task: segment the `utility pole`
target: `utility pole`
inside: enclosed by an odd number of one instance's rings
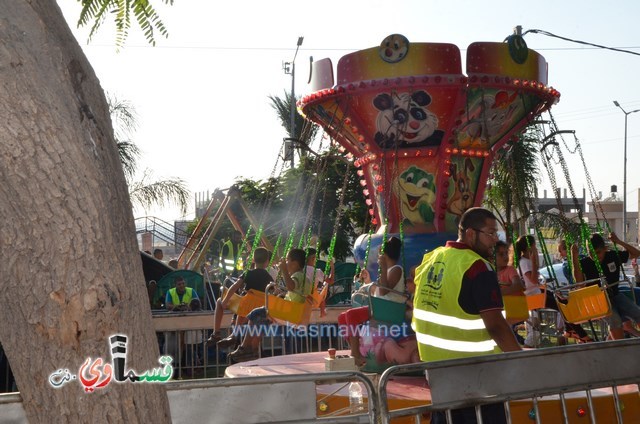
[[[638,109],[628,112],[624,110],[618,102],[618,101],[613,100],[614,105],[621,109],[625,115],[624,143],[624,155],[623,174],[624,172],[623,181],[623,228],[622,241],[626,243],[627,237],[626,238],[627,229],[627,221],[626,217],[627,211],[627,127],[628,115],[640,111],[640,109]]]
[[[295,148],[295,143],[299,141],[295,136],[295,120],[296,108],[295,85],[295,61],[300,46],[302,45],[304,36],[298,37],[297,45],[292,62],[285,62],[283,66],[285,74],[291,74],[292,79],[291,80],[290,117],[290,152],[291,156],[290,160],[292,169],[294,168]]]

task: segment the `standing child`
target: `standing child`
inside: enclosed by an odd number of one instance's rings
[[[535,238],[531,235],[525,235],[518,238],[515,245],[515,255],[518,261],[518,270],[524,282],[525,291],[524,295],[532,295],[542,293],[539,283],[539,267],[538,252]],[[526,321],[526,336],[524,345],[527,347],[533,347],[538,345],[540,339],[539,324],[539,319],[536,311],[532,311],[530,315],[530,319]]]
[[[509,255],[509,246],[506,242],[499,240],[496,244],[495,250],[496,260],[496,269],[501,292],[504,295],[524,295],[524,289],[522,280],[518,274],[517,270],[513,266],[509,264],[510,260]]]
[[[518,270],[525,284],[525,295],[540,294],[541,292],[539,284],[539,266],[538,253],[535,238],[529,234],[518,238],[515,247],[515,254],[518,260]]]
[[[503,296],[507,295],[518,296],[524,296],[524,286],[522,280],[514,266],[509,263],[513,258],[510,259],[509,254],[509,245],[505,242],[500,240],[496,242],[495,250],[496,264],[496,269],[501,292]],[[509,322],[512,326],[512,330],[519,344],[525,344],[525,340],[517,331],[517,327],[523,323],[521,322]]]
[[[187,368],[186,375],[191,375],[194,367],[201,366],[202,364],[203,343],[204,339],[203,330],[189,330],[184,332],[185,356],[185,364]],[[189,311],[202,311],[200,299],[191,299],[189,306]]]

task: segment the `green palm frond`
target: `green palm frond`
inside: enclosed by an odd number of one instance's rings
[[[126,138],[130,134],[136,131],[138,127],[138,115],[133,105],[129,101],[120,99],[116,96],[110,93],[106,93],[110,116],[114,122],[114,130],[116,130],[116,138]]]
[[[509,231],[513,224],[527,219],[531,213],[530,208],[533,200],[536,196],[537,190],[537,185],[540,180],[539,155],[540,141],[542,137],[537,128],[532,127],[515,141],[508,141],[496,156],[493,163],[491,174],[485,194],[485,201],[488,206],[498,213],[503,227]]]
[[[136,144],[129,139],[137,127],[137,114],[134,107],[130,102],[117,99],[115,96],[107,94],[108,105],[114,128],[114,133],[120,159],[128,186],[131,200],[134,205],[139,206],[146,210],[155,204],[162,207],[169,202],[179,206],[183,214],[186,212],[189,193],[183,180],[171,178],[163,180],[149,181],[152,177],[150,170],[145,170],[142,179],[138,181],[133,181],[137,168],[137,163],[141,153]]]
[[[285,97],[283,98],[276,96],[269,95],[268,98],[270,99],[272,108],[275,110],[282,126],[284,127],[289,137],[293,138],[295,136],[291,133],[290,116],[290,103],[289,98],[291,97],[289,93],[285,92]]]
[[[137,161],[140,155],[140,149],[133,142],[129,141],[117,141],[117,146],[120,159],[127,182],[130,182],[136,172],[137,168]]]
[[[131,184],[129,188],[129,192],[132,204],[139,206],[146,210],[156,205],[162,207],[166,206],[169,204],[174,204],[180,207],[182,214],[186,214],[187,205],[190,194],[183,180],[178,178],[171,178],[163,180],[152,180],[152,175],[149,170],[145,170],[144,177],[140,180]]]
[[[157,13],[150,0],[77,0],[83,5],[78,22],[78,27],[84,26],[93,23],[89,34],[90,41],[109,15],[113,16],[116,27],[116,46],[119,50],[124,45],[128,36],[131,23],[132,12],[148,43],[155,46],[156,41],[155,36],[156,32],[165,38],[168,37],[168,32],[164,24]],[[173,0],[160,0],[166,4],[173,5]]]
[[[114,95],[106,93],[107,101],[114,130],[114,134],[118,150],[119,155],[127,181],[129,182],[135,174],[137,169],[137,162],[140,156],[140,149],[130,139],[131,135],[136,131],[138,125],[137,118],[137,114],[132,104],[128,101],[119,99]]]
[[[271,105],[276,112],[281,124],[290,138],[296,139],[308,146],[309,146],[317,134],[319,127],[306,119],[296,112],[294,116],[295,128],[295,135],[292,131],[291,126],[291,104],[296,100],[291,98],[291,93],[285,92],[283,98],[276,96],[270,95],[267,97],[271,100]]]
[[[534,216],[539,228],[555,230],[555,234],[553,234],[553,238],[567,238],[568,236],[573,240],[579,240],[581,233],[582,225],[578,217],[569,218],[564,214],[551,210],[546,212],[535,212]],[[551,238],[548,234],[547,238]]]

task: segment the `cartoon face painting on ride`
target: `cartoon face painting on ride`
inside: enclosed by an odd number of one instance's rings
[[[372,236],[367,266],[373,279],[377,278],[377,253],[384,236],[399,235],[402,226],[406,270],[420,263],[424,252],[456,239],[458,219],[467,208],[480,205],[494,154],[509,139],[518,135],[529,123],[559,100],[559,92],[547,85],[547,63],[542,56],[528,48],[520,36],[511,36],[506,43],[483,42],[471,44],[467,49],[466,77],[462,72],[460,51],[456,45],[441,43],[411,43],[402,35],[395,34],[386,38],[380,46],[355,52],[342,57],[338,62],[336,85],[330,58],[312,63],[310,93],[298,101],[298,110],[307,118],[322,126],[357,167],[372,222],[378,231]],[[356,242],[354,252],[361,265],[366,253],[369,235],[362,235]]]

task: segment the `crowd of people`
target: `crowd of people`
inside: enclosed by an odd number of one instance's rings
[[[520,350],[528,344],[526,340],[518,341],[512,328],[503,316],[502,294],[536,295],[541,289],[538,277],[537,250],[534,236],[521,236],[515,244],[510,262],[507,243],[499,243],[497,221],[491,212],[482,208],[470,208],[460,218],[457,240],[426,254],[416,273],[416,294],[414,306],[413,323],[416,331],[421,361],[431,361],[469,357]],[[630,259],[636,259],[640,254],[638,249],[621,241],[613,232],[608,238],[615,247],[614,251],[607,248],[602,237],[594,233],[585,249],[586,255],[580,257],[578,245],[571,245],[571,263],[564,267],[571,283],[599,284],[601,277],[605,278],[612,312],[606,319],[609,325],[611,339],[623,337],[622,327],[625,320],[640,321],[640,308],[632,301],[618,290],[622,265]],[[506,423],[504,404],[498,403],[481,406],[483,422]],[[453,423],[476,422],[475,407],[452,410]],[[566,295],[548,296],[544,307],[557,308],[557,302],[567,302]],[[436,413],[432,415],[432,423],[447,423],[444,414]],[[564,323],[572,332],[583,333],[583,329],[573,323]],[[535,332],[536,316],[532,315],[528,321],[531,333]],[[566,243],[561,243],[560,254],[566,258]],[[583,336],[577,335],[581,341],[589,341]],[[494,250],[496,265],[494,269]]]
[[[186,344],[197,344],[201,346],[206,341],[206,347],[216,346],[220,350],[229,350],[228,356],[234,363],[258,358],[260,337],[235,330],[247,326],[269,326],[271,321],[264,307],[256,308],[246,315],[233,314],[231,329],[225,338],[222,334],[222,323],[224,314],[238,296],[244,295],[251,290],[263,295],[270,283],[279,282],[275,288],[275,293],[288,301],[297,303],[312,302],[312,292],[321,290],[325,284],[333,284],[335,271],[333,259],[330,261],[329,274],[325,275],[324,271],[316,266],[316,250],[310,247],[306,249],[291,248],[284,257],[271,266],[272,253],[263,247],[257,247],[244,270],[242,261],[238,258],[247,252],[241,252],[241,234],[235,231],[228,241],[224,243],[220,257],[220,276],[224,287],[213,303],[214,317],[213,333],[205,340],[190,334],[189,340],[180,340],[174,335],[166,333],[162,349],[164,353],[176,356],[179,350],[184,353]],[[166,291],[162,305],[167,311],[178,312],[201,310],[202,306],[197,291],[187,285],[182,275],[174,278],[173,287]],[[154,280],[147,283],[150,301],[154,298],[157,284]]]
[[[458,229],[458,238],[425,254],[420,265],[405,272],[401,259],[402,245],[399,238],[389,237],[378,256],[378,281],[373,281],[366,267],[356,277],[356,297],[371,296],[407,306],[405,321],[411,322],[412,333],[401,342],[394,337],[377,344],[372,356],[393,362],[435,361],[514,351],[537,346],[539,341],[539,318],[534,310],[523,323],[507,322],[504,316],[503,296],[544,296],[544,308],[558,310],[558,302],[567,303],[567,288],[546,286],[539,272],[540,267],[536,238],[530,234],[519,237],[513,246],[499,240],[497,220],[491,211],[483,208],[471,208],[460,217]],[[332,282],[334,271],[328,276],[314,266],[316,253],[314,249],[291,249],[274,269],[269,269],[271,252],[259,247],[255,251],[250,269],[238,274],[238,278],[217,301],[213,332],[207,342],[220,348],[238,347],[228,355],[235,362],[258,358],[259,337],[246,333],[240,338],[233,333],[224,339],[221,332],[222,316],[233,296],[249,290],[264,292],[269,284],[280,279],[282,283],[282,296],[290,302],[310,302],[312,293],[326,282]],[[637,260],[640,250],[610,233],[609,240],[614,249],[608,248],[602,236],[594,233],[583,250],[560,239],[558,247],[563,273],[571,287],[604,283],[611,305],[611,314],[606,318],[610,339],[620,339],[627,333],[637,334],[633,325],[640,322],[640,307],[618,288],[623,264],[631,260],[639,282]],[[360,301],[363,306],[350,308],[339,316],[338,325],[343,329],[356,365],[363,366],[367,360],[363,354],[358,329],[376,320],[367,303]],[[169,310],[178,310],[197,299],[197,294],[176,280],[176,286],[167,293],[165,302]],[[579,343],[591,342],[592,338],[580,324],[563,321],[559,313],[558,328],[564,333],[559,342],[571,337]],[[272,323],[265,307],[253,309],[246,317],[237,317],[233,325],[264,326]],[[495,423],[505,422],[503,404],[482,406],[483,421]],[[475,410],[471,408],[453,411],[454,423],[475,419]],[[434,413],[432,423],[446,422],[445,417]],[[522,338],[523,325],[526,330]]]

